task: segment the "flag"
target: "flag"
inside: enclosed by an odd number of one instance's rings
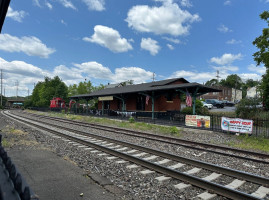
[[[148,102],[150,97],[147,95],[146,98],[146,105],[148,105]]]
[[[186,95],[186,105],[189,107],[193,106],[192,105],[192,98],[188,92],[187,90]]]

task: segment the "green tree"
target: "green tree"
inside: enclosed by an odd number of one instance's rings
[[[269,11],[264,11],[260,16],[261,19],[266,21],[267,25],[267,28],[264,28],[261,35],[254,40],[253,43],[259,50],[253,54],[255,62],[256,62],[257,66],[263,63],[266,68],[266,72],[262,77],[261,88],[263,100],[266,108],[269,109]]]
[[[50,104],[50,100],[54,97],[58,97],[62,98],[66,101],[67,101],[68,89],[64,82],[62,82],[58,76],[57,76],[52,79],[46,76],[44,82],[38,82],[35,87],[32,94],[31,98],[29,100],[28,99],[26,104],[29,108],[30,106],[37,107],[48,107]]]
[[[231,88],[241,89],[241,88],[243,84],[242,80],[237,74],[233,74],[228,76],[227,77],[226,79],[222,79],[220,82],[220,85]]]
[[[210,79],[212,80],[208,80],[205,84],[207,86],[217,86],[219,84],[217,79]]]

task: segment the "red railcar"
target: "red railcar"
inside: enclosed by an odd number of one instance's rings
[[[56,97],[57,98],[52,98],[54,99],[50,100],[50,108],[65,108],[66,104],[65,106],[65,102],[62,98]]]

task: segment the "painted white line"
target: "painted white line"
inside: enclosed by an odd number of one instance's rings
[[[155,179],[161,182],[167,180],[171,179],[171,177],[161,176],[160,177],[156,177]]]
[[[155,162],[157,164],[164,164],[170,162],[172,160],[166,159],[163,160]]]
[[[147,170],[140,171],[140,173],[145,175],[148,174],[154,173],[156,171],[152,171],[147,169]]]
[[[155,159],[159,157],[160,156],[153,155],[152,156],[144,158],[142,159],[146,160],[146,161]]]
[[[194,168],[190,170],[183,173],[190,174],[194,174],[199,172],[200,170],[201,172],[201,168]]]
[[[203,179],[207,181],[212,181],[216,179],[222,175],[223,174],[219,174],[214,172],[213,173],[208,176],[207,176],[201,179]]]
[[[171,169],[176,169],[181,167],[185,165],[186,164],[178,163],[177,164],[167,167]]]
[[[268,188],[261,186],[260,186],[257,191],[256,190],[253,194],[252,192],[252,195],[257,197],[262,198],[266,197],[267,194],[269,194],[269,188]]]
[[[190,184],[178,183],[180,184],[174,185],[175,188],[181,190],[191,186]]]
[[[229,184],[225,186],[233,189],[235,189],[239,187],[246,182],[241,180],[236,179],[235,180],[230,183],[231,184]]]
[[[217,196],[216,194],[213,194],[206,192],[203,193],[198,195],[197,197],[200,199],[205,200],[209,200]]]

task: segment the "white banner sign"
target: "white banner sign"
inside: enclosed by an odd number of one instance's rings
[[[252,133],[253,125],[253,120],[248,120],[237,118],[232,118],[222,117],[221,124],[221,126],[222,130],[234,132],[243,133]]]

